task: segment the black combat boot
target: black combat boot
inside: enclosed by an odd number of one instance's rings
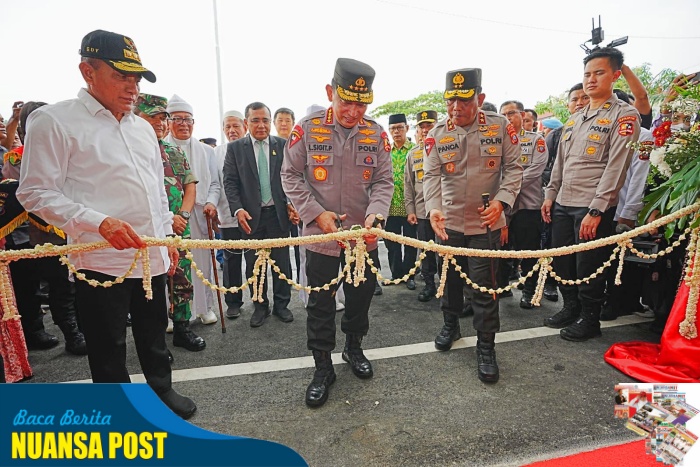
[[[75,355],[87,355],[87,348],[84,336],[78,328],[77,322],[74,316],[73,316],[58,324],[64,336],[66,342],[65,347],[66,351]]]
[[[434,277],[424,277],[425,285],[421,292],[420,292],[418,296],[418,300],[422,302],[427,302],[431,300],[437,293],[437,289],[434,281]]]
[[[581,305],[578,298],[578,291],[576,287],[569,286],[561,287],[564,304],[563,308],[556,314],[544,320],[544,325],[551,328],[558,329],[563,328],[575,322],[579,317],[581,310]]]
[[[499,370],[496,359],[495,344],[495,333],[490,333],[477,331],[477,342],[476,349],[478,369],[478,377],[482,382],[493,383],[497,382],[499,378]]]
[[[357,334],[347,334],[345,347],[342,354],[343,361],[350,363],[352,371],[358,378],[365,379],[373,377],[373,371],[371,363],[365,356],[361,347],[362,341],[362,336]]]
[[[527,279],[522,290],[523,290],[519,306],[525,309],[532,309],[534,306],[532,302],[535,293],[536,285],[537,280],[533,277]]]
[[[563,339],[571,341],[580,342],[585,341],[591,338],[602,336],[599,319],[602,306],[598,305],[588,305],[582,306],[580,317],[572,324],[566,327],[560,331],[560,335]]]
[[[203,350],[206,346],[205,340],[201,337],[198,336],[189,329],[189,321],[182,321],[180,322],[174,322],[173,345],[177,347],[183,347],[187,350],[195,352]]]
[[[330,352],[313,350],[312,352],[315,362],[316,370],[313,378],[306,391],[305,402],[310,407],[320,407],[327,401],[329,394],[329,389],[336,379]]]
[[[453,342],[461,338],[460,326],[458,316],[451,313],[443,312],[444,320],[444,325],[443,327],[435,339],[435,348],[441,351],[447,351],[451,349]]]

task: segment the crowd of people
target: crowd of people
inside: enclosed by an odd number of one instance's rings
[[[141,236],[205,239],[272,239],[332,233],[353,225],[384,228],[390,232],[454,247],[525,250],[569,246],[598,239],[637,225],[649,174],[649,154],[629,144],[650,140],[652,124],[672,118],[675,130],[686,130],[686,116],[670,114],[665,106],[655,123],[646,89],[614,48],[596,49],[584,58],[583,81],[572,86],[568,94],[569,119],[543,118],[516,99],[495,106],[485,101],[480,68],[448,70],[443,94],[448,117],[438,122],[438,108],[425,108],[415,115],[391,114],[386,131],[365,113],[373,100],[374,68],[356,60],[341,57],[325,90],[329,107],[312,106],[298,122],[290,108],[273,111],[261,101],[251,102],[245,109],[225,111],[221,123],[227,142],[194,138],[195,108],[182,98],[139,93],[139,80],[157,81],[153,72],[144,67],[131,38],[98,29],[82,38],[79,69],[86,84],[75,99],[48,105],[42,102],[17,102],[6,125],[0,116],[3,178],[19,180],[15,196],[33,218],[6,237],[5,249],[26,249],[46,242],[78,244],[106,239],[114,248],[72,254],[69,258],[83,278],[109,285],[94,287],[83,280],[69,280],[69,270],[55,257],[16,260],[10,264],[16,300],[28,349],[49,349],[60,341],[44,329],[40,282],[47,281],[50,314],[63,333],[68,353],[87,355],[93,382],[126,382],[126,331],[130,325],[146,382],[175,413],[187,419],[197,410],[194,402],[173,390],[166,333],[173,333],[172,344],[194,352],[206,349],[206,341],[189,327],[195,318],[208,325],[218,321],[212,289],[192,277],[192,261],[173,247],[149,247],[152,300],[146,300],[139,268],[123,280],[137,249],[147,248]],[[361,344],[369,329],[368,312],[374,295],[383,294],[382,286],[368,267],[365,281],[311,293],[303,297],[307,316],[307,344],[317,367],[304,397],[310,407],[323,406],[336,379],[330,354],[336,347],[336,311],[343,311],[340,330],[346,335],[342,356],[359,379],[374,376]],[[543,297],[552,301],[564,298],[561,310],[543,321],[568,341],[583,341],[600,336],[600,321],[633,312],[645,313],[642,302],[650,305],[661,329],[683,267],[683,248],[679,248],[659,280],[659,268],[640,273],[660,284],[656,297],[644,297],[638,280],[614,285],[614,271],[574,286],[547,281]],[[500,327],[499,301],[513,293],[489,294],[469,287],[450,263],[440,304],[444,322],[435,339],[435,347],[446,352],[461,335],[459,317],[472,316],[477,336],[476,363],[478,379],[491,384],[500,379],[494,343]],[[295,274],[288,246],[272,248],[270,254],[282,273],[314,288],[328,284],[346,264],[341,243],[326,241],[295,249]],[[518,261],[459,256],[456,263],[477,284],[498,289],[534,268],[536,259]],[[261,327],[271,315],[286,323],[293,321],[290,285],[272,271],[272,301],[264,289],[250,317],[250,327]],[[386,239],[388,285],[398,283],[417,290],[414,270],[418,249]],[[610,248],[600,248],[554,258],[554,268],[563,279],[580,280],[594,273],[610,255]],[[221,250],[223,287],[238,287],[253,274],[255,251]],[[439,256],[427,251],[418,268],[424,286],[414,297],[425,304],[434,300],[442,267]],[[225,294],[226,319],[240,319],[245,298],[242,292]],[[193,250],[193,260],[211,283],[215,272],[210,250]],[[532,309],[537,277],[524,280],[519,307]],[[370,260],[380,265],[377,236],[364,235]],[[626,78],[631,94],[613,89],[620,76]],[[691,77],[680,76],[673,84],[683,86]],[[415,142],[407,135],[415,119]]]

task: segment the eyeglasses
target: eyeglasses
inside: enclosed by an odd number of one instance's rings
[[[258,118],[254,118],[247,121],[250,121],[248,122],[255,125],[261,123],[267,125],[271,123],[271,120],[267,118],[260,119]]]
[[[508,118],[510,118],[516,114],[518,114],[521,112],[518,110],[512,110],[502,114]]]
[[[389,129],[390,132],[401,131],[405,129],[406,127],[407,126],[402,124],[400,125],[390,126]]]
[[[173,117],[169,119],[174,123],[179,124],[185,123],[186,124],[194,124],[194,118],[189,118]]]
[[[672,119],[673,123],[679,123],[681,122],[689,124],[692,120],[692,116],[674,115],[673,115]]]

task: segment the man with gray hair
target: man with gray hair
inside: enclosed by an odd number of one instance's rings
[[[223,287],[241,286],[243,281],[242,268],[243,250],[223,249]],[[238,240],[242,238],[237,219],[231,215],[228,201],[226,195],[221,195],[217,207],[221,236],[222,240]],[[224,113],[222,122],[224,135],[229,143],[238,140],[246,135],[247,127],[244,117],[240,112],[232,110]],[[243,303],[243,295],[241,290],[234,294],[226,292],[225,301],[227,306],[226,317],[230,319],[234,319],[240,316]],[[219,183],[223,187],[223,170],[228,144],[222,144],[215,149],[217,171]]]
[[[214,149],[192,137],[194,122],[192,106],[175,93],[168,102],[167,111],[170,115],[169,124],[170,132],[164,141],[178,146],[186,153],[195,176],[199,180],[193,212],[181,211],[177,214],[190,223],[191,239],[208,239],[207,217],[217,219],[217,211],[216,207],[219,201],[221,188],[217,172]],[[204,285],[201,280],[194,280],[194,318],[199,317],[204,324],[212,324],[218,321],[216,314],[211,309],[214,305],[214,298],[212,290]],[[197,267],[203,272],[205,279],[212,281],[213,271],[209,251],[205,249],[195,249],[192,253]]]

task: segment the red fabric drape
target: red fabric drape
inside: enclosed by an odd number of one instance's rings
[[[642,382],[691,383],[700,383],[700,337],[688,339],[680,335],[679,324],[685,319],[685,315],[689,292],[688,286],[683,282],[679,289],[662,336],[660,344],[636,341],[615,344],[604,354],[605,361],[629,376]]]

